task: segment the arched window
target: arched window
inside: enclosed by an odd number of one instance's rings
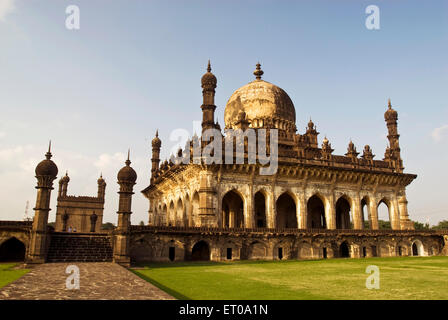
[[[378,225],[379,229],[391,229],[390,209],[390,205],[386,199],[382,199],[379,203],[377,208],[378,214]]]

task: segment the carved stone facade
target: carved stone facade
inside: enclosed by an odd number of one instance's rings
[[[56,216],[55,231],[60,232],[69,232],[67,231],[82,233],[99,232],[102,226],[106,183],[101,175],[98,181],[98,192],[97,197],[67,195],[68,184],[70,180],[66,172],[66,175],[59,180],[59,189],[57,201],[57,209]]]

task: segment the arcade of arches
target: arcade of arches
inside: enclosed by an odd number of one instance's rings
[[[275,228],[314,229],[370,229],[375,230],[380,228],[378,221],[378,207],[383,206],[387,212],[387,221],[391,229],[404,229],[399,213],[403,206],[393,195],[379,199],[366,196],[354,199],[344,193],[337,197],[314,193],[307,197],[289,191],[285,191],[278,195],[273,202],[274,195],[262,189],[256,191],[251,198],[246,193],[234,188],[227,191],[213,201],[220,201],[220,206],[214,206],[222,209],[216,221],[216,226],[227,228]],[[150,225],[184,226],[183,227],[205,226],[201,219],[200,199],[199,192],[195,191],[191,201],[188,193],[182,196],[175,196],[170,200],[160,202],[150,217]]]

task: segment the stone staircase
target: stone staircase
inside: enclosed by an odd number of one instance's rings
[[[52,233],[50,243],[47,255],[47,262],[108,262],[112,261],[113,255],[111,235],[103,234],[75,233]]]

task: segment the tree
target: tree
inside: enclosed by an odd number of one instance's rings
[[[140,221],[139,225],[142,226],[144,226],[145,225],[144,221]]]
[[[378,220],[378,223],[379,229],[391,229],[391,225],[390,221]]]
[[[436,226],[433,226],[433,229],[437,230],[444,229],[448,229],[448,220],[444,220],[440,221]]]
[[[115,226],[114,224],[110,222],[105,222],[107,223],[103,223],[102,226],[102,230],[112,230],[116,227]]]
[[[429,224],[428,223],[424,223],[426,224],[416,221],[414,221],[414,226],[415,230],[429,230],[430,228]]]

